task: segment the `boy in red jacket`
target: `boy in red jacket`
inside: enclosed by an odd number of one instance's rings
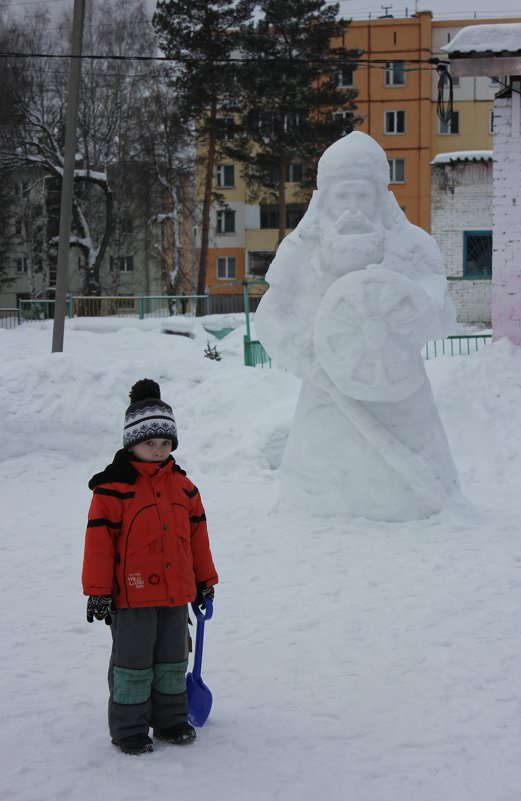
[[[102,620],[111,625],[113,644],[109,668],[109,727],[113,744],[126,754],[139,754],[154,750],[148,732],[152,725],[154,738],[176,744],[190,743],[196,738],[195,729],[187,722],[187,699],[185,682],[189,645],[187,604],[195,599],[203,607],[205,596],[213,599],[214,586],[218,581],[209,545],[205,514],[198,490],[170,455],[178,444],[176,426],[171,407],[161,400],[159,384],[145,378],[132,387],[124,424],[123,449],[117,452],[112,463],[88,483],[94,494],[88,516],[82,579],[84,595],[88,595],[87,621]]]

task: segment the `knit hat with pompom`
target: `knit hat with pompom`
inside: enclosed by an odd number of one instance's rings
[[[129,392],[130,404],[125,413],[123,440],[123,448],[128,449],[138,444],[156,438],[172,440],[172,450],[176,449],[178,444],[176,424],[171,407],[161,400],[160,387],[156,382],[150,379],[143,379],[134,384]]]

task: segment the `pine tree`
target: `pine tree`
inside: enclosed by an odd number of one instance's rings
[[[250,19],[255,3],[247,0],[160,0],[152,21],[158,37],[159,46],[168,57],[176,60],[172,80],[177,91],[179,102],[186,116],[197,122],[198,143],[204,143],[205,162],[203,167],[204,175],[204,186],[201,225],[201,241],[197,287],[197,294],[205,293],[209,240],[210,211],[213,197],[212,190],[216,160],[217,142],[220,129],[219,115],[232,112],[238,108],[237,79],[237,65],[233,59],[238,43],[241,27]]]
[[[240,73],[243,113],[242,133],[228,147],[229,156],[243,163],[246,181],[253,193],[261,197],[271,196],[278,206],[279,243],[286,233],[286,183],[289,178],[290,165],[299,164],[304,168],[297,178],[302,188],[310,185],[318,157],[326,147],[342,135],[350,132],[360,119],[355,116],[356,89],[338,89],[337,75],[341,69],[354,68],[361,51],[346,48],[344,44],[348,23],[342,19],[337,19],[338,4],[328,4],[323,0],[261,0],[259,6],[263,16],[257,22],[252,22],[242,31],[241,44],[243,62]],[[343,117],[333,115],[342,110]]]

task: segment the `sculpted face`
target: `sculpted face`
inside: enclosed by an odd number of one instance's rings
[[[360,214],[370,220],[376,220],[379,216],[379,201],[376,187],[372,181],[363,179],[353,179],[336,182],[327,188],[324,203],[324,211],[333,219],[339,219],[347,210],[352,215]]]
[[[352,271],[362,269],[369,264],[379,263],[383,257],[384,230],[381,219],[380,200],[378,189],[374,182],[368,179],[357,178],[333,181],[322,190],[324,194],[321,199],[322,215],[320,223],[320,233],[323,270],[334,277],[338,277]]]

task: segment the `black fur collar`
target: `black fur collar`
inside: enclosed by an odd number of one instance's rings
[[[107,483],[118,482],[130,484],[134,484],[139,474],[131,462],[132,455],[127,449],[119,449],[115,455],[112,463],[107,466],[103,471],[94,475],[89,482],[89,488],[93,489],[101,484]],[[178,466],[170,454],[168,461],[172,463],[171,468],[174,472],[179,472],[186,476],[186,472]]]

